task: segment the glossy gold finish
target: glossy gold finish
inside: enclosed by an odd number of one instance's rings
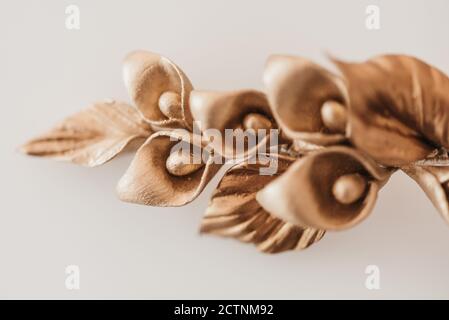
[[[449,216],[449,78],[439,70],[415,58],[404,55],[389,55],[377,57],[361,63],[350,63],[333,59],[340,73],[333,73],[304,58],[276,55],[268,59],[263,78],[265,91],[241,90],[226,92],[194,90],[189,80],[179,67],[165,57],[145,51],[136,51],[127,56],[124,63],[124,80],[134,106],[112,101],[99,103],[65,120],[48,133],[25,144],[22,149],[26,154],[65,160],[87,166],[97,166],[110,160],[127,148],[140,146],[130,166],[117,185],[118,196],[124,201],[153,206],[179,206],[187,204],[197,197],[226,161],[238,159],[222,178],[217,187],[201,224],[201,232],[230,237],[253,244],[262,252],[273,253],[306,248],[322,238],[326,230],[339,230],[352,227],[367,217],[374,207],[378,193],[396,170],[402,170],[418,183],[448,223]],[[278,145],[267,136],[251,149],[240,151],[220,140],[210,140],[210,129],[221,136],[229,129],[253,132],[274,129],[279,135]],[[262,154],[260,145],[273,142],[272,148]],[[267,175],[261,172],[273,164],[277,170]]]

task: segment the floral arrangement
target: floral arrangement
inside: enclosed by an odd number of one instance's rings
[[[263,252],[272,253],[306,248],[321,239],[327,230],[338,230],[351,227],[363,220],[373,208],[378,192],[396,170],[403,170],[421,186],[445,220],[449,222],[449,166],[447,150],[449,146],[449,78],[439,70],[413,57],[402,55],[385,55],[360,63],[349,63],[332,59],[340,72],[333,73],[305,59],[291,56],[273,56],[269,58],[264,74],[265,92],[250,90],[219,92],[195,90],[187,77],[179,67],[165,57],[144,51],[129,54],[124,62],[124,77],[133,105],[114,101],[99,102],[85,110],[66,119],[49,132],[25,144],[22,149],[26,154],[63,160],[90,167],[102,165],[124,151],[138,148],[132,163],[117,185],[118,196],[124,201],[153,206],[182,206],[195,199],[224,164],[232,162],[233,166],[225,173],[213,194],[200,228],[201,232],[230,237],[254,244]],[[267,135],[252,147],[239,151],[235,145],[213,142],[201,134],[212,129],[222,134],[228,129],[255,132],[273,129],[279,136]],[[189,145],[190,153],[173,152],[174,145]],[[268,175],[260,173],[275,161],[277,170]],[[202,153],[200,162],[191,161],[195,150]],[[246,134],[244,141],[247,145],[250,137]],[[263,148],[268,142],[271,146],[268,150]]]

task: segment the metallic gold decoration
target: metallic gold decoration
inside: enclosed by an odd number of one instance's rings
[[[368,158],[363,157],[357,150],[348,147],[336,146],[311,153],[299,159],[289,167],[286,173],[268,185],[258,193],[257,200],[265,209],[283,220],[298,225],[303,225],[326,230],[336,230],[351,227],[366,217],[372,210],[380,187],[386,182],[390,175],[389,171],[379,166]],[[347,187],[348,182],[353,194],[359,194],[358,198],[348,203],[336,197],[336,186],[340,189]],[[353,178],[355,174],[359,175],[366,186],[362,191],[359,180],[355,183]],[[337,194],[346,200],[346,197],[339,189]]]
[[[136,51],[128,55],[124,62],[123,71],[125,84],[132,100],[146,121],[156,127],[165,128],[182,127],[188,129],[192,127],[192,120],[189,108],[189,95],[193,88],[189,80],[182,71],[172,62],[166,58],[156,54],[143,51]]]
[[[160,131],[153,134],[140,148],[137,152],[135,157],[125,174],[120,180],[117,187],[117,191],[120,199],[124,201],[147,205],[158,206],[181,206],[190,202],[195,199],[218,170],[220,165],[213,163],[213,155],[209,155],[205,164],[201,166],[197,164],[183,164],[189,168],[184,169],[174,168],[172,158],[179,155],[176,153],[170,153],[173,146],[179,141],[183,142],[190,145],[195,148],[202,148],[201,144],[196,146],[194,138],[190,135],[181,135],[176,132],[166,131]],[[169,139],[174,138],[179,140]]]
[[[201,130],[218,129],[223,136],[225,129],[243,129],[250,124],[256,127],[251,129],[264,126],[274,127],[274,122],[269,105],[264,93],[253,90],[243,90],[231,92],[216,92],[195,90],[191,94],[190,100],[191,108],[194,120],[201,125]],[[214,150],[226,157],[231,157],[236,153],[235,146],[225,144],[224,141],[216,141],[221,144],[214,146]],[[251,154],[255,150],[244,150],[244,154]]]
[[[445,219],[449,220],[449,78],[439,70],[415,58],[403,55],[389,55],[377,57],[362,63],[348,63],[333,59],[340,73],[333,73],[303,58],[277,55],[269,58],[264,74],[265,92],[250,90],[219,92],[194,90],[187,76],[171,61],[159,55],[143,51],[129,54],[124,63],[124,81],[135,107],[113,101],[99,103],[67,119],[48,133],[25,144],[22,149],[26,154],[59,159],[87,166],[101,165],[129,147],[139,147],[129,168],[119,182],[117,189],[120,200],[154,206],[179,206],[187,204],[197,197],[222,166],[236,157],[238,161],[224,174],[214,193],[201,225],[201,232],[230,237],[256,245],[263,252],[272,253],[305,248],[321,239],[326,230],[339,230],[352,227],[367,217],[374,206],[378,193],[396,170],[403,170],[419,184]],[[229,129],[256,133],[274,128],[281,135],[278,141],[266,136],[251,149],[239,151],[234,144],[229,145],[208,136],[211,128],[221,135]],[[266,176],[260,170],[270,168],[275,162],[277,171]],[[259,152],[268,141],[273,148],[264,153]],[[186,148],[174,151],[174,147],[180,145]],[[195,156],[199,151],[201,155],[200,163]]]

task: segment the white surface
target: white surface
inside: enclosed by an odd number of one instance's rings
[[[403,174],[396,174],[382,192],[372,215],[358,227],[342,233],[328,233],[322,241],[304,252],[294,252],[273,256],[261,254],[252,247],[233,240],[197,235],[197,229],[213,186],[209,186],[200,199],[187,207],[172,209],[153,208],[122,203],[115,197],[115,185],[129,163],[131,157],[123,157],[100,168],[87,169],[68,164],[28,158],[15,152],[16,147],[35,135],[47,130],[58,121],[97,100],[110,97],[129,101],[122,82],[121,61],[127,52],[136,49],[146,49],[164,54],[181,66],[197,88],[223,90],[243,88],[262,88],[261,77],[265,60],[272,53],[289,53],[312,58],[321,63],[328,63],[323,54],[326,50],[341,58],[362,60],[379,53],[396,52],[415,55],[449,73],[449,1],[316,1],[86,1],[8,1],[2,0],[0,14],[2,112],[1,121],[1,166],[2,170],[0,228],[0,297],[9,298],[364,298],[449,298],[449,229],[420,189]],[[64,287],[65,267],[71,263],[81,267],[81,290],[71,292]],[[381,10],[381,30],[369,32],[365,27],[365,6],[378,3]],[[81,9],[81,28],[78,32],[65,30],[65,6],[74,3]],[[370,291],[365,288],[365,267],[370,264],[378,265],[381,272],[381,290]]]

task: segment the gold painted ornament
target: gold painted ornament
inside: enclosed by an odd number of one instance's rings
[[[66,119],[49,132],[26,143],[22,149],[26,154],[63,160],[90,167],[101,165],[125,150],[139,148],[130,166],[118,183],[117,192],[121,200],[150,206],[182,206],[194,200],[224,164],[234,161],[217,186],[200,227],[200,232],[235,238],[253,244],[261,251],[271,253],[304,249],[320,240],[327,230],[340,230],[352,227],[367,217],[374,207],[378,193],[396,170],[402,170],[418,183],[447,222],[449,217],[449,78],[439,70],[413,57],[402,55],[385,55],[360,63],[349,63],[333,59],[339,72],[333,73],[304,58],[277,55],[269,57],[263,77],[266,91],[246,90],[223,92],[196,90],[181,69],[165,57],[145,51],[137,51],[128,55],[124,63],[124,78],[133,106],[117,101],[100,102],[81,112]],[[279,134],[279,139],[265,134],[253,147],[240,150],[234,143],[228,144],[219,139],[212,139],[210,132],[222,137],[229,130],[251,132],[244,139],[246,144],[261,132],[273,130]],[[274,164],[276,171],[269,174],[260,174]]]

